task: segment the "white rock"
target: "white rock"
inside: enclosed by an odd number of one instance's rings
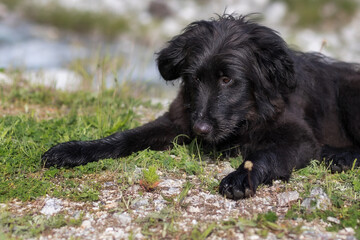
[[[328,218],[327,216],[327,219],[328,221],[336,224],[340,224],[340,220],[334,217],[329,216]]]
[[[40,212],[45,215],[49,216],[57,213],[61,211],[62,209],[62,201],[60,199],[52,198],[48,198],[45,200],[45,204],[44,206],[41,210]]]
[[[131,207],[136,209],[142,207],[148,206],[149,204],[149,203],[148,199],[140,199],[136,201],[131,204]]]
[[[142,233],[139,232],[135,234],[135,239],[144,239],[144,237]]]
[[[327,195],[323,190],[323,189],[319,187],[316,187],[311,190],[310,195],[308,198],[305,198],[301,205],[301,206],[306,208],[307,209],[318,209],[325,210],[330,208],[331,206],[331,201]]]
[[[115,213],[114,216],[119,222],[121,224],[119,225],[126,226],[130,224],[132,219],[131,220],[131,216],[127,213],[125,212],[123,213]]]
[[[284,192],[277,195],[277,199],[279,207],[280,206],[286,206],[289,202],[294,201],[298,199],[299,199],[299,193],[296,191],[291,191],[289,192]]]
[[[135,184],[131,186],[126,190],[126,194],[132,195],[133,194],[137,194],[138,192],[141,188],[139,185]]]
[[[228,162],[224,162],[223,164],[224,168],[221,173],[216,174],[216,178],[219,180],[221,180],[226,176],[232,172],[236,170],[235,169],[231,167],[230,163]]]
[[[128,239],[128,234],[123,231],[125,230],[118,228],[108,227],[101,235],[99,239],[110,239],[108,240],[117,239]]]
[[[183,184],[183,180],[179,180],[167,179],[161,179],[163,180],[159,183],[158,187],[162,188],[166,187],[173,188],[181,188]]]
[[[116,186],[116,183],[114,182],[106,182],[102,185],[105,187],[109,187]]]
[[[355,232],[353,228],[349,227],[345,228],[339,231],[338,234],[348,235],[352,235],[356,233]]]
[[[189,212],[194,213],[199,213],[200,212],[200,208],[198,207],[196,207],[190,206],[188,209]]]
[[[159,211],[163,209],[166,205],[167,201],[166,201],[162,199],[157,199],[153,201],[155,206],[156,211]]]
[[[181,188],[178,188],[172,187],[166,190],[163,190],[162,193],[163,194],[166,196],[177,195],[181,192]]]
[[[107,203],[105,206],[106,209],[110,209],[115,208],[118,206],[118,202],[109,202],[111,203]]]
[[[92,225],[90,220],[84,220],[81,225],[81,228],[84,229],[88,229],[92,228]]]
[[[113,232],[114,230],[114,228],[113,227],[109,227],[105,229],[105,232]]]
[[[184,201],[185,204],[192,204],[200,202],[200,197],[198,195],[194,195],[192,196],[186,197]]]

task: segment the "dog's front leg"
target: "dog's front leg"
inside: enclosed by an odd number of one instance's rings
[[[244,156],[244,161],[237,170],[231,173],[222,180],[219,187],[220,194],[227,197],[235,200],[248,197],[254,195],[258,186],[263,183],[268,184],[277,179],[288,180],[291,175],[293,169],[298,169],[306,166],[310,160],[319,156],[319,147],[316,142],[311,136],[311,134],[306,134],[306,130],[300,128],[298,129],[295,128],[291,131],[279,131],[282,136],[280,139],[277,133],[270,133],[265,141],[265,147],[250,154]],[[277,137],[270,137],[274,135]],[[275,138],[277,142],[274,142]]]
[[[123,157],[135,152],[149,148],[155,150],[163,150],[169,148],[172,144],[174,138],[181,134],[186,134],[185,130],[171,119],[171,113],[168,112],[154,121],[134,129],[129,130],[122,132],[118,132],[105,138],[92,141],[74,141],[61,143],[51,148],[41,157],[45,167],[55,166],[60,167],[64,166],[71,167],[85,164],[89,162],[97,161],[101,159]],[[183,141],[180,137],[178,141]]]

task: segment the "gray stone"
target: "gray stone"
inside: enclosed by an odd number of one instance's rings
[[[115,212],[114,217],[119,221],[120,225],[125,226],[129,225],[131,223],[131,219],[132,220],[130,215],[128,215],[130,214],[125,212],[123,213],[116,213]]]
[[[223,169],[220,173],[216,174],[216,178],[217,180],[221,180],[226,176],[232,172],[236,171],[234,170],[236,169],[232,168],[229,162],[224,162],[223,164],[224,168]]]
[[[60,199],[52,198],[48,198],[45,200],[45,204],[44,206],[41,210],[40,212],[45,215],[49,216],[57,213],[61,211],[62,209],[62,201]]]
[[[340,220],[334,217],[329,216],[328,218],[327,216],[327,221],[337,224],[340,224]]]
[[[82,215],[82,211],[75,211],[72,216],[73,216],[73,218],[77,219],[81,219],[80,218]]]
[[[86,220],[82,222],[81,227],[83,229],[88,229],[92,228],[92,225],[90,220]]]
[[[307,209],[316,210],[314,209],[326,210],[330,208],[331,206],[331,202],[329,198],[322,188],[318,187],[316,187],[311,190],[310,195],[309,197],[304,199],[301,205],[303,207]]]
[[[143,176],[143,168],[136,167],[133,173],[134,179],[137,180],[141,179]]]
[[[161,191],[163,195],[168,196],[176,195],[180,194],[181,190],[181,188],[172,187],[166,190],[163,190]]]
[[[184,181],[182,180],[174,179],[176,180],[170,179],[161,179],[163,180],[159,183],[158,187],[163,188],[182,188],[182,186]]]
[[[346,227],[348,228],[345,228],[339,231],[338,234],[347,235],[354,235],[355,233],[354,229],[350,227]],[[352,239],[356,239],[354,238],[349,238]]]
[[[198,207],[190,206],[189,208],[188,206],[188,211],[192,213],[197,213],[201,212],[200,208]]]
[[[105,182],[103,185],[105,188],[110,187],[116,186],[116,183],[114,182]]]
[[[135,209],[142,207],[148,206],[149,204],[149,203],[148,199],[140,199],[136,201],[134,201],[131,205],[131,207]]]
[[[285,206],[291,202],[299,199],[299,193],[296,191],[292,191],[288,192],[284,192],[277,195],[277,201],[279,206]]]
[[[128,235],[123,229],[111,227],[107,227],[104,232],[100,235],[99,239],[107,239],[111,240],[116,239],[128,239],[129,236]]]
[[[161,190],[161,193],[166,196],[171,196],[180,194],[183,184],[184,181],[182,180],[164,179],[162,179],[162,180],[158,186]]]
[[[165,206],[166,208],[166,203],[168,202],[162,199],[157,199],[153,201],[153,202],[155,206],[156,211],[161,211]]]

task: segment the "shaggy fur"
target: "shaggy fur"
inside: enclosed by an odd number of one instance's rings
[[[45,153],[42,158],[46,166],[67,166],[72,167],[105,158],[119,158],[147,148],[161,150],[171,147],[175,137],[186,135],[192,139],[196,137],[202,139],[204,145],[232,154],[241,154],[244,160],[252,162],[251,171],[241,164],[238,169],[223,179],[220,184],[219,192],[229,198],[238,199],[253,195],[260,183],[270,183],[275,179],[289,179],[292,170],[305,167],[311,159],[325,159],[335,172],[351,168],[355,159],[360,157],[360,65],[337,61],[316,53],[303,53],[289,49],[283,39],[273,30],[243,18],[226,15],[209,21],[200,21],[192,23],[179,35],[174,37],[163,50],[158,53],[157,64],[162,77],[167,81],[181,79],[181,87],[178,95],[171,105],[169,111],[154,121],[134,129],[116,133],[106,138],[88,142],[76,141],[58,144]],[[179,137],[178,142],[187,143],[188,138]],[[359,160],[354,164],[359,167]]]

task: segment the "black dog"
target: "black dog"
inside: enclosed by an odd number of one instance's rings
[[[76,141],[59,144],[45,153],[42,158],[46,166],[76,166],[101,159],[122,157],[147,148],[158,150],[168,149],[178,135],[188,135],[190,140],[198,136],[206,146],[237,154],[241,153],[244,159],[249,161],[248,167],[243,163],[236,171],[230,174],[220,182],[219,192],[229,198],[238,199],[250,196],[255,193],[257,186],[262,183],[270,183],[275,179],[289,179],[292,170],[302,168],[308,164],[311,159],[323,159],[332,164],[333,171],[340,171],[359,165],[359,161],[353,161],[360,158],[360,65],[336,61],[316,53],[303,53],[289,49],[283,39],[274,31],[244,18],[225,15],[215,20],[194,22],[187,27],[182,34],[176,36],[169,42],[167,47],[159,52],[157,60],[159,70],[163,78],[168,81],[181,79],[182,84],[178,95],[171,105],[169,111],[154,121],[134,129],[116,133],[106,138],[88,142]],[[178,142],[187,144],[188,138],[179,137]]]

